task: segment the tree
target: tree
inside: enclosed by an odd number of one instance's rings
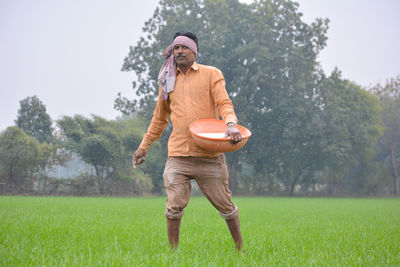
[[[245,160],[256,167],[257,172],[281,174],[279,164],[281,158],[274,157],[280,152],[271,153],[272,147],[277,151],[286,144],[282,137],[285,131],[285,125],[297,125],[298,116],[307,116],[312,109],[312,104],[307,112],[298,112],[299,105],[310,103],[313,92],[313,75],[317,66],[316,57],[326,42],[327,20],[318,20],[310,26],[301,21],[301,13],[297,12],[298,4],[288,1],[258,1],[251,5],[242,4],[236,0],[203,1],[197,0],[186,1],[177,0],[173,1],[161,1],[152,18],[146,22],[144,29],[146,37],[141,38],[135,47],[131,47],[129,54],[124,61],[123,71],[135,71],[139,81],[133,85],[140,100],[132,101],[119,96],[114,104],[117,109],[126,112],[130,109],[138,112],[148,119],[150,118],[154,107],[157,93],[156,77],[163,60],[161,56],[162,51],[171,41],[173,33],[182,29],[192,30],[199,38],[199,51],[198,62],[216,66],[223,71],[227,84],[227,89],[234,103],[239,119],[252,130],[253,135],[245,150],[230,154],[228,160],[234,192],[238,187],[240,169],[234,169],[234,166],[240,166],[245,159],[243,155],[252,155]],[[296,168],[301,169],[299,164]]]
[[[365,179],[363,175],[357,177],[358,172],[354,172],[355,168],[373,160],[374,154],[374,146],[382,132],[382,126],[379,116],[380,108],[378,100],[375,96],[353,83],[341,78],[341,74],[337,69],[332,72],[331,76],[324,80],[321,92],[321,122],[323,126],[321,149],[320,157],[324,160],[325,171],[329,172],[327,182],[329,193],[338,193],[341,189],[342,193],[347,179]],[[349,175],[352,170],[354,175]]]
[[[76,115],[74,118],[65,116],[57,122],[67,140],[66,147],[72,151],[78,153],[85,162],[93,166],[95,170],[100,194],[105,194],[105,184],[108,179],[111,179],[116,170],[116,166],[122,151],[122,144],[116,132],[106,120],[96,116],[94,116],[93,121],[82,116]]]
[[[33,137],[28,135],[18,127],[13,126],[8,128],[0,134],[0,177],[2,177],[6,186],[6,191],[17,193],[21,193],[26,192],[31,189],[33,178],[35,173],[46,166],[49,150],[48,144],[41,144]]]
[[[378,84],[371,88],[372,92],[377,95],[383,108],[381,113],[381,117],[384,125],[384,133],[382,141],[386,148],[390,159],[390,163],[395,185],[394,190],[395,194],[399,195],[400,193],[399,187],[400,159],[400,89],[400,74],[398,76],[387,81],[385,85]]]
[[[142,120],[141,120],[135,116],[128,116],[117,120],[116,123],[116,129],[121,137],[125,155],[123,156],[126,160],[124,162],[124,168],[126,173],[129,173],[133,171],[131,163],[132,156],[134,152],[139,146],[145,131],[145,126]],[[161,146],[159,142],[155,142],[151,147],[148,154],[147,154],[145,163],[140,166],[140,168],[143,172],[145,174],[151,178],[153,188],[151,189],[155,193],[161,193],[163,189],[163,179],[161,179],[165,164],[162,160],[162,151]],[[134,171],[138,172],[139,168]]]
[[[46,112],[46,108],[44,104],[40,100],[37,96],[31,96],[33,97],[28,97],[20,101],[20,108],[18,112],[17,120],[15,122],[18,127],[28,134],[36,138],[40,142],[45,142],[50,143],[52,139],[52,124],[50,116]]]
[[[330,193],[344,192],[348,179],[362,179],[361,172],[352,171],[363,163],[369,162],[373,156],[372,147],[381,132],[378,115],[379,107],[376,98],[355,84],[340,78],[340,71],[336,70],[328,78],[323,72],[317,60],[318,53],[326,46],[328,19],[318,19],[310,24],[304,23],[297,4],[289,0],[261,0],[249,5],[243,4],[236,0],[166,0],[160,2],[152,17],[145,24],[143,30],[145,34],[130,51],[124,62],[122,70],[135,72],[138,80],[134,85],[138,99],[130,100],[119,95],[115,102],[115,108],[126,114],[135,112],[147,120],[151,118],[158,91],[156,80],[163,60],[162,51],[172,40],[173,33],[183,29],[195,32],[199,39],[199,53],[197,61],[220,68],[224,74],[228,92],[235,106],[235,110],[241,123],[252,131],[253,135],[243,149],[227,155],[231,189],[261,193],[270,193],[281,188],[289,195],[293,195],[299,186],[304,192],[318,184],[326,184]],[[161,142],[165,150],[166,135],[162,135]]]
[[[107,194],[107,185],[118,179],[136,179],[136,186],[141,189],[134,191],[142,193],[151,190],[152,185],[149,177],[139,169],[133,170],[131,166],[132,146],[137,146],[143,133],[138,131],[137,124],[135,129],[127,120],[113,121],[108,121],[101,117],[92,115],[92,120],[79,115],[73,117],[65,116],[57,122],[65,139],[65,145],[68,150],[75,152],[81,157],[83,161],[94,167],[98,189],[100,194]]]

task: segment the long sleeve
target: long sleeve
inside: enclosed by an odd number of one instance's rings
[[[218,112],[226,124],[230,122],[238,123],[238,120],[234,111],[234,107],[232,103],[226,90],[224,77],[220,71],[216,69],[213,73],[211,79],[211,89],[212,95],[214,102],[217,107]]]
[[[161,135],[168,124],[168,119],[171,113],[167,100],[161,100],[161,88],[159,91],[158,100],[155,109],[153,113],[153,117],[149,126],[146,133],[145,133],[141,143],[140,148],[147,150],[151,145],[154,141],[158,140]]]

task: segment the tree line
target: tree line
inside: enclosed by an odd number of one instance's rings
[[[143,37],[132,47],[123,64],[122,71],[134,71],[137,77],[134,87],[137,99],[129,99],[119,94],[113,107],[121,112],[121,117],[115,120],[106,120],[98,116],[87,118],[77,115],[73,117],[65,116],[57,121],[54,129],[42,103],[35,96],[22,100],[15,126],[7,128],[0,136],[0,177],[3,192],[62,192],[76,194],[98,194],[103,195],[124,194],[163,193],[162,172],[167,153],[166,146],[171,126],[167,128],[160,140],[151,147],[146,164],[142,168],[132,169],[130,163],[132,154],[139,144],[150,121],[157,97],[157,75],[163,60],[161,53],[170,43],[174,33],[183,29],[195,32],[199,39],[198,63],[216,66],[223,71],[228,92],[233,102],[240,123],[251,130],[253,135],[243,149],[227,154],[231,190],[244,195],[382,195],[399,194],[400,132],[400,75],[370,88],[363,88],[355,83],[342,78],[340,70],[336,69],[329,75],[324,73],[318,61],[318,54],[326,45],[329,20],[320,18],[310,24],[304,23],[296,2],[284,0],[257,1],[249,5],[233,0],[162,0],[143,28]],[[46,168],[52,164],[63,164],[73,152],[83,161],[93,167],[93,171],[67,181],[46,176]]]
[[[2,193],[33,194],[98,195],[139,195],[150,192],[154,187],[151,177],[156,177],[152,167],[158,167],[161,161],[159,153],[153,153],[148,159],[147,165],[140,169],[132,169],[130,159],[133,151],[139,145],[145,128],[143,122],[137,118],[120,118],[116,120],[107,120],[95,115],[89,118],[79,115],[71,116],[64,116],[55,123],[57,128],[53,129],[50,117],[46,112],[45,106],[36,95],[21,101],[15,126],[10,126],[0,134],[0,167],[1,189]],[[75,155],[81,162],[90,166],[93,171],[79,173],[77,176],[68,179],[51,177],[49,170],[53,167],[65,165]],[[159,151],[160,145],[156,143],[153,149]]]

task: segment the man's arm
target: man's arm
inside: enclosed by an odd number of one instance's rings
[[[142,164],[145,160],[146,155],[148,149],[154,141],[158,140],[164,130],[168,124],[168,119],[171,112],[167,100],[161,100],[161,95],[162,93],[160,88],[159,91],[158,100],[155,109],[153,113],[153,117],[149,126],[146,133],[145,133],[141,143],[139,147],[133,155],[132,164],[134,168],[138,165]]]
[[[225,136],[230,138],[233,144],[240,142],[242,138],[240,131],[237,129],[236,125],[238,121],[234,111],[234,107],[230,99],[225,87],[225,81],[222,73],[218,70],[213,73],[211,81],[211,89],[214,102],[216,105],[219,113],[226,124],[227,128],[225,134]]]

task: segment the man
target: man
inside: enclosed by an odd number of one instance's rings
[[[189,132],[189,125],[195,120],[207,118],[217,118],[221,116],[227,126],[226,135],[234,143],[241,141],[242,137],[236,126],[237,120],[232,103],[226,91],[224,78],[220,70],[214,67],[202,65],[195,62],[198,51],[198,39],[192,32],[176,32],[173,43],[164,51],[163,55],[166,59],[159,73],[158,82],[160,86],[158,100],[151,122],[138,149],[133,156],[133,166],[143,163],[148,149],[152,143],[159,138],[167,125],[170,116],[173,126],[173,130],[168,142],[168,157],[163,176],[168,198],[166,205],[165,215],[167,219],[168,237],[171,247],[178,248],[180,222],[190,197],[191,189],[190,179],[195,179],[203,193],[226,221],[231,234],[234,240],[236,249],[241,251],[242,241],[238,216],[238,210],[231,200],[231,194],[228,188],[228,173],[224,154],[204,150],[195,144]]]

